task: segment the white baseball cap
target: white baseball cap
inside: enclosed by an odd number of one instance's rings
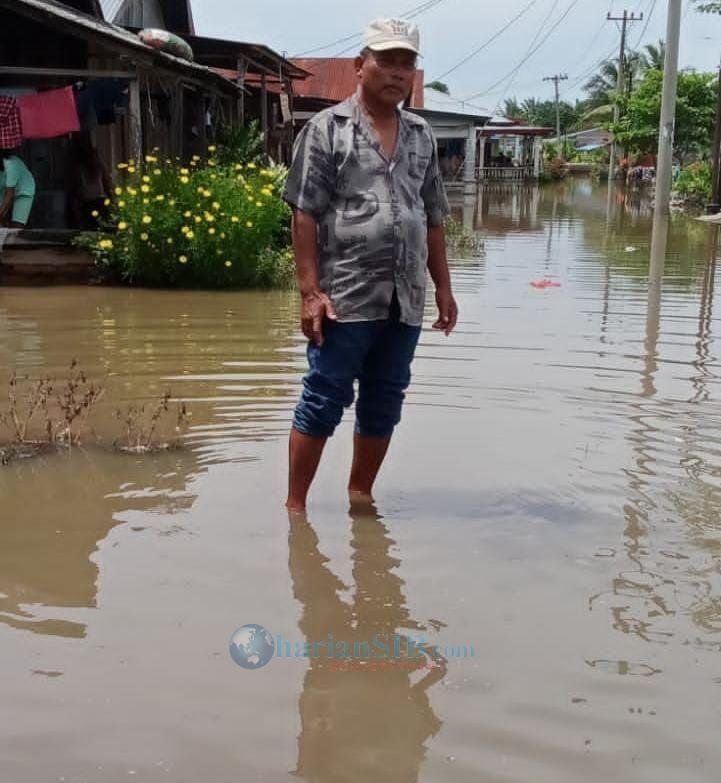
[[[363,48],[368,48],[374,51],[382,51],[394,49],[406,49],[419,55],[419,31],[416,25],[406,20],[393,18],[379,18],[371,22],[366,28],[363,35]]]

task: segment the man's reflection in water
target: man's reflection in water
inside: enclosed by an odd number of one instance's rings
[[[393,570],[401,563],[388,553],[394,542],[373,505],[351,507],[354,592],[352,603],[341,601],[337,591],[348,589],[327,566],[328,559],[318,549],[318,536],[304,515],[294,514],[290,518],[289,565],[294,594],[303,606],[299,627],[311,651],[313,641],[326,642],[330,633],[335,641],[348,641],[352,658],[341,658],[339,651],[330,656],[327,643],[316,645],[317,656],[311,653],[299,703],[301,726],[296,774],[310,781],[357,781],[361,783],[416,781],[425,755],[424,741],[438,732],[442,724],[430,705],[427,689],[446,675],[446,660],[428,646],[424,656],[415,648],[409,658],[408,645],[412,638],[417,641],[424,627],[410,620],[402,591],[403,581]],[[369,644],[374,657],[363,664],[353,653],[353,642]],[[381,659],[382,651],[370,645],[374,637],[389,640],[389,654]],[[397,632],[400,641],[401,656],[394,658],[393,639]],[[415,630],[415,635],[402,634],[400,628]]]

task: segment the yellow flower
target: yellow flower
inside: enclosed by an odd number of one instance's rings
[[[140,235],[140,239],[143,241],[147,241],[149,237],[147,233],[143,232]]]
[[[184,175],[180,177],[180,180],[182,184],[188,184],[189,180],[189,177]]]
[[[208,234],[213,235],[216,233],[216,229],[214,227],[210,227],[208,230]]]
[[[195,223],[198,224],[202,222],[202,218],[201,217],[196,215],[194,218]]]
[[[178,259],[181,264],[183,264],[187,263],[187,256],[183,255],[180,255]]]
[[[255,204],[256,207],[262,207],[262,202],[260,201],[256,201]]]
[[[226,260],[225,262],[225,266],[229,268],[230,267],[232,266],[232,262],[230,260]]]
[[[147,193],[151,190],[150,189],[149,185],[145,184],[142,184],[140,189],[142,193]]]
[[[200,156],[196,155],[193,155],[192,158],[193,161],[197,161],[196,162],[201,160]]]
[[[147,197],[142,199],[143,203],[143,204],[147,205],[148,203],[149,205],[150,201]]]
[[[251,162],[247,164],[247,168],[251,169],[255,169],[256,167],[257,166],[253,163]]]
[[[99,212],[96,210],[92,210],[91,212],[91,216],[95,218],[96,218],[99,216]]]
[[[146,183],[150,182],[150,177],[147,175],[143,175],[142,177],[142,181]]]
[[[136,169],[133,165],[129,165],[127,168],[127,171],[132,174],[133,173],[135,173]]]
[[[185,234],[186,239],[191,240],[194,238],[194,233],[192,230],[188,230]]]
[[[111,249],[113,248],[113,244],[112,240],[108,239],[103,239],[99,241],[98,246],[101,249],[106,250]]]
[[[211,145],[209,146],[208,147],[208,151],[212,153],[216,151],[216,147],[215,145]]]
[[[214,222],[215,218],[211,213],[205,213],[205,220],[208,222]]]
[[[123,208],[125,207],[125,201],[123,200],[119,200],[117,203],[118,207],[122,209]]]
[[[212,191],[205,189],[207,190],[203,190],[203,196],[206,197],[211,197],[212,195]]]
[[[241,163],[236,163],[235,166],[235,171],[242,170],[243,167]]]
[[[191,229],[187,226],[183,225],[180,230],[181,233],[183,234],[187,234]]]
[[[225,231],[220,233],[220,238],[223,239],[227,238],[226,237]]]
[[[152,218],[151,216],[146,214],[142,218],[142,223],[147,225],[151,223],[152,222]]]
[[[217,179],[217,175],[214,173],[213,172],[210,176],[211,180],[213,180]]]
[[[216,210],[219,210],[221,205],[220,204],[219,202],[215,201],[212,204],[212,208]]]
[[[127,189],[128,194],[134,197],[136,194],[137,196],[137,189],[129,187]]]
[[[123,231],[127,229],[127,223],[124,221],[120,221],[117,225],[117,227],[119,231]]]
[[[209,167],[213,167],[217,165],[216,164],[215,160],[211,159],[210,158],[207,162],[207,164]]]
[[[200,186],[196,189],[198,194],[203,194],[204,190],[205,189],[201,186]]]
[[[168,203],[169,203],[170,206],[175,206],[176,202],[176,200],[174,199],[170,199]]]
[[[156,168],[156,169],[153,170],[153,174],[156,176],[160,176],[162,172],[161,171],[161,170]]]
[[[108,198],[105,198],[103,204],[104,202],[104,206],[109,206],[111,202],[112,201]]]
[[[180,168],[180,174],[183,175],[188,175],[189,173],[189,169],[184,167],[182,168]]]
[[[166,242],[167,244],[171,245],[175,242],[174,241],[172,237],[168,237],[166,240]]]
[[[144,160],[148,163],[153,163],[157,161],[157,158],[151,155],[146,155]]]
[[[123,162],[121,162],[117,164],[117,168],[120,170],[122,170],[128,168],[128,164]]]
[[[264,188],[261,189],[261,194],[267,197],[271,196],[272,195],[271,191],[264,187]]]
[[[252,228],[253,226],[253,222],[249,220],[247,222],[246,220],[246,225],[248,228]]]
[[[114,194],[118,196],[122,195],[123,191],[121,187],[116,187],[114,191],[116,193]]]
[[[231,218],[231,222],[236,223],[240,222],[239,221],[239,219],[237,216],[233,215]]]
[[[187,218],[192,216],[192,212],[190,210],[186,210],[183,214],[183,216]]]
[[[165,198],[164,194],[158,194],[157,196],[156,194],[155,200],[161,202],[162,200],[163,202]]]

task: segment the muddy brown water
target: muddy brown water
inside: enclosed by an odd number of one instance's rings
[[[287,428],[305,360],[293,293],[192,293],[77,287],[0,289],[0,364],[3,372],[61,375],[72,359],[107,386],[83,448],[0,466],[0,781],[288,781],[328,781],[709,782],[721,776],[721,444],[717,294],[718,230],[681,217],[672,220],[663,290],[647,295],[651,211],[643,199],[618,193],[607,216],[605,191],[580,180],[554,188],[495,188],[455,212],[485,235],[484,256],[452,261],[462,320],[450,339],[431,330],[432,296],[402,422],[377,489],[377,512],[349,510],[344,492],[353,426],[350,412],[329,445],[310,502],[308,518],[291,526],[283,509]],[[156,401],[166,388],[187,402],[192,418],[181,449],[143,456],[113,453],[108,444],[119,434],[116,408]],[[414,638],[436,651],[423,658],[391,654],[369,662],[292,654],[298,644],[326,639]],[[227,653],[230,634],[245,623],[258,623],[283,640],[278,655],[256,672],[237,666]],[[537,290],[529,282],[548,276],[562,286]]]

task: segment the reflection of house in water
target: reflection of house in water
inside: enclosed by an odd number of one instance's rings
[[[0,495],[3,499],[2,523],[0,527],[0,623],[37,633],[71,637],[83,637],[87,626],[78,618],[88,614],[77,610],[97,608],[97,584],[99,572],[95,559],[100,544],[114,526],[123,523],[126,513],[136,511],[160,511],[164,532],[172,528],[171,516],[192,504],[195,497],[186,490],[191,475],[196,469],[194,457],[186,451],[138,457],[128,455],[77,450],[70,454],[63,454],[17,462],[0,468]]]
[[[543,193],[537,186],[530,184],[492,181],[482,184],[478,191],[476,211],[476,229],[483,229],[488,232],[502,234],[515,231],[543,231],[543,223],[539,218],[539,207]]]
[[[319,644],[319,656],[311,655],[299,702],[301,730],[298,740],[297,776],[319,783],[343,780],[406,783],[417,780],[426,749],[424,743],[439,731],[441,722],[432,709],[427,690],[445,675],[445,659],[389,656],[360,665],[357,657],[344,663],[339,657],[327,655],[326,644]],[[373,512],[352,513],[353,576],[356,588],[351,604],[344,602],[337,593],[345,587],[326,565],[328,559],[319,552],[316,533],[307,521],[292,518],[289,537],[289,564],[294,594],[303,606],[299,627],[309,646],[315,641],[325,643],[330,634],[335,642],[369,644],[374,637],[389,638],[403,629],[423,629],[410,619],[402,590],[403,580],[392,572],[400,563],[388,553],[394,543],[381,519]]]

